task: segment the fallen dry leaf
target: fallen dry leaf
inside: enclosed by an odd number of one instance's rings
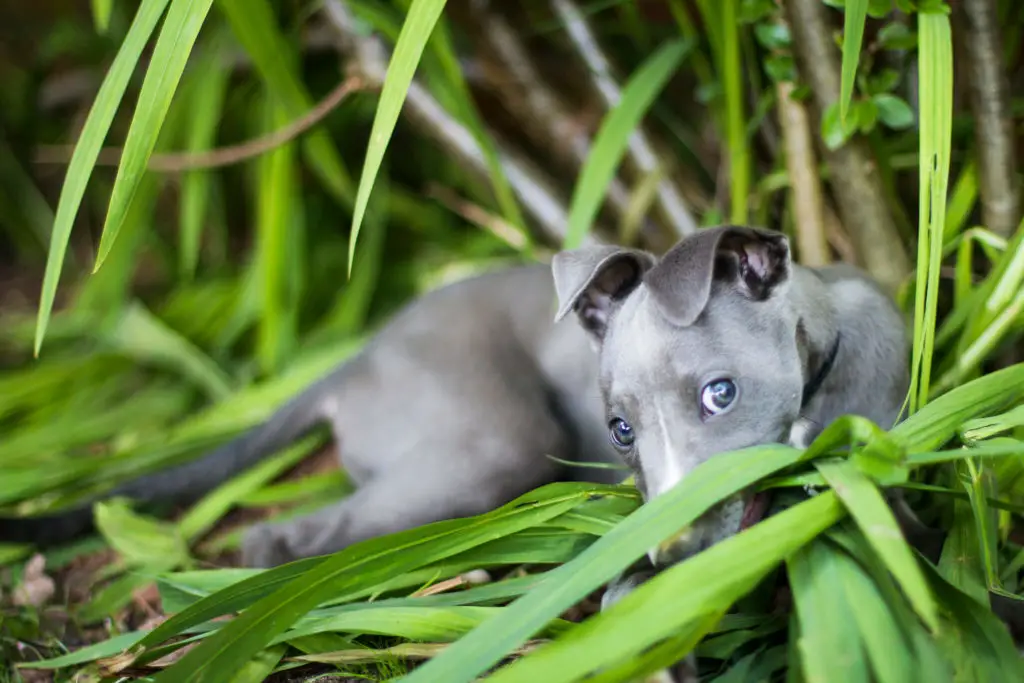
[[[46,560],[43,555],[37,553],[27,562],[22,580],[13,593],[13,601],[15,605],[21,606],[42,607],[54,594],[56,589],[55,582],[44,572]]]

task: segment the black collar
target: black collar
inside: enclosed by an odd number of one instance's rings
[[[804,385],[801,408],[805,408],[819,390],[833,367],[837,356],[840,344],[841,334],[837,333],[835,339],[829,352],[823,363],[819,367],[814,376]]]

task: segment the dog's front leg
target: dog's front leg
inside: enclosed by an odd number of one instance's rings
[[[601,599],[601,612],[605,611],[624,597],[658,573],[656,569],[650,566],[649,562],[644,558],[625,571],[618,577],[609,583]],[[671,667],[661,670],[646,679],[645,683],[695,683],[699,681],[695,655],[691,652],[681,661]]]

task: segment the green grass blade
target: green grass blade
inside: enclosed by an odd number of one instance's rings
[[[222,113],[223,104],[231,71],[226,66],[222,40],[214,40],[197,63],[193,76],[196,81],[189,104],[190,120],[186,141],[186,151],[194,153],[208,150],[213,146]],[[185,171],[181,179],[181,205],[179,221],[179,275],[187,280],[194,276],[199,261],[202,233],[215,173],[205,169]]]
[[[218,8],[228,21],[232,31],[243,47],[277,103],[293,118],[305,115],[313,106],[313,102],[299,76],[294,46],[280,31],[275,21],[275,9],[268,0],[218,0]],[[307,162],[330,194],[342,205],[347,208],[353,200],[353,183],[328,133],[323,129],[310,131],[303,138],[303,151]]]
[[[869,0],[847,0],[844,9],[844,28],[842,50],[840,106],[840,120],[845,128],[848,114],[852,100],[867,14]]]
[[[112,347],[143,364],[151,363],[159,366],[170,367],[192,380],[197,386],[202,387],[212,400],[221,400],[233,393],[231,377],[196,346],[163,323],[140,303],[136,301],[128,306],[115,327],[105,338]]]
[[[625,152],[630,137],[659,93],[677,69],[693,44],[682,40],[673,40],[664,44],[637,69],[623,89],[621,100],[604,118],[595,136],[591,152],[582,166],[571,200],[567,230],[563,247],[567,249],[575,248],[582,244],[603,201],[606,191]]]
[[[489,621],[410,674],[406,683],[424,683],[441,680],[451,683],[468,682],[525,642],[546,623],[599,587],[609,581],[652,548],[673,534],[679,532],[714,504],[765,476],[799,460],[804,454],[784,446],[769,446],[724,454],[701,465],[673,490],[648,502],[570,562],[549,572],[544,583],[508,607],[497,617]]]
[[[924,408],[897,425],[889,432],[890,436],[902,442],[910,451],[922,451],[938,448],[955,436],[963,423],[967,420],[994,414],[1016,405],[1024,391],[1024,364],[1018,364],[989,374],[960,386],[928,403]]]
[[[563,486],[555,484],[526,495],[491,513],[472,518],[446,521],[359,543],[327,558],[295,580],[251,606],[171,667],[154,678],[160,683],[187,681],[216,681],[224,670],[232,670],[246,661],[304,614],[325,600],[350,591],[376,585],[389,578],[467,550],[487,540],[534,526],[573,508],[588,497],[585,488],[578,485]]]
[[[844,516],[841,506],[832,492],[826,492],[776,515],[660,573],[623,598],[609,609],[589,619],[552,643],[517,661],[488,678],[495,683],[565,683],[576,681],[597,668],[630,658],[702,617],[722,614],[786,557]],[[705,626],[705,633],[713,627],[718,618]],[[461,681],[461,677],[432,680]]]
[[[101,86],[83,127],[81,135],[74,149],[58,202],[44,276],[34,342],[34,355],[38,357],[50,318],[72,227],[98,156],[134,69],[150,37],[163,14],[169,0],[143,0],[123,42]]]
[[[113,0],[91,0],[91,7],[94,24],[98,33],[105,33],[108,29],[113,7]]]
[[[268,375],[276,373],[295,344],[292,312],[295,296],[289,296],[288,274],[296,271],[290,267],[290,258],[298,252],[296,239],[301,232],[294,229],[296,186],[293,167],[294,147],[290,142],[274,148],[260,158],[257,185],[257,265],[261,287],[261,313],[258,331],[257,355],[263,374]],[[271,129],[281,124],[284,117],[280,108],[272,102],[267,102],[268,120]]]
[[[919,219],[913,352],[910,397],[910,413],[916,412],[929,400],[933,350],[935,342],[939,278],[942,255],[951,148],[952,122],[952,42],[949,17],[942,13],[923,13],[918,16],[919,40],[920,126],[919,157]]]
[[[156,143],[162,126],[193,46],[214,0],[173,0],[154,48],[152,59],[141,89],[137,106],[126,139],[100,241],[94,272],[101,267],[115,241],[124,221]]]
[[[724,0],[720,10],[722,36],[725,38],[722,50],[723,61],[720,75],[724,82],[724,91],[727,115],[727,136],[729,152],[730,203],[730,221],[735,224],[746,224],[749,218],[748,201],[751,171],[750,166],[750,146],[748,142],[744,110],[746,95],[743,80],[744,71],[740,51],[740,24],[737,19],[737,0]]]
[[[857,683],[868,683],[870,679],[861,636],[856,621],[845,617],[846,596],[841,567],[842,553],[824,541],[816,541],[797,551],[787,562],[788,574],[800,633],[798,647],[803,674],[809,682],[830,681]],[[797,662],[789,662],[792,668]]]
[[[938,610],[927,583],[909,546],[903,536],[895,517],[876,486],[849,461],[817,462],[817,468],[836,492],[880,558],[896,578],[919,615],[933,633],[939,629]]]
[[[357,191],[350,233],[348,261],[348,274],[351,275],[357,241],[363,219],[374,183],[406,96],[425,46],[445,6],[445,0],[413,0],[407,15],[388,66],[370,136],[364,164]]]

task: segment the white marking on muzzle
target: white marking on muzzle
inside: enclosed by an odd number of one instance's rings
[[[662,467],[657,480],[654,484],[655,495],[661,495],[681,481],[685,475],[682,465],[684,454],[678,449],[668,425],[664,412],[660,406],[655,405],[656,414],[658,426],[661,432],[662,442],[664,446]]]

